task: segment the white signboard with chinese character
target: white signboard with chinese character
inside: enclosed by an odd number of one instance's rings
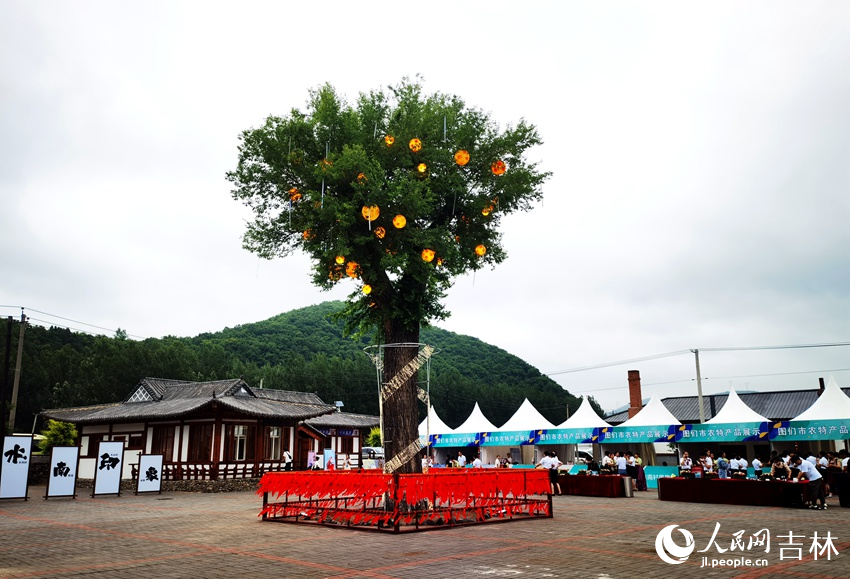
[[[11,498],[22,498],[27,499],[30,459],[32,440],[32,436],[4,436],[3,451],[0,463],[0,499]]]
[[[53,447],[51,453],[51,461],[46,494],[44,498],[59,497],[75,497],[76,482],[78,474],[79,456],[79,447]]]
[[[140,455],[138,480],[136,493],[149,492],[161,492],[163,455]]]
[[[123,453],[124,443],[120,441],[116,442],[111,442],[101,441],[99,444],[95,467],[95,474],[94,485],[92,496],[103,494],[120,494],[120,484],[123,465]]]

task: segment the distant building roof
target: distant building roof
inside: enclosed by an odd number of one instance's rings
[[[817,400],[819,390],[815,389],[808,390],[796,390],[765,392],[737,393],[742,401],[754,411],[771,420],[791,420],[809,408]],[[685,396],[683,397],[670,397],[662,399],[664,405],[681,423],[698,423],[700,419],[698,396]],[[729,395],[725,394],[703,395],[703,407],[706,421],[712,418],[722,409]],[[614,425],[624,423],[628,418],[628,410],[606,416],[605,420]],[[844,395],[850,395],[850,388],[843,388]],[[712,413],[712,403],[714,408]]]
[[[365,429],[380,426],[380,418],[377,416],[340,412],[335,412],[309,419],[304,422],[309,425],[315,428],[323,430],[329,428],[346,428]]]
[[[144,377],[124,402],[82,407],[44,410],[41,414],[46,418],[79,424],[86,424],[171,419],[181,418],[215,404],[250,416],[291,420],[304,420],[330,413],[336,413],[336,406],[325,404],[316,394],[265,389],[252,389],[243,379],[235,379],[204,382],[193,382]]]

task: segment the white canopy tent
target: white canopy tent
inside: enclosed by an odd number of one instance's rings
[[[664,405],[660,398],[654,397],[634,416],[618,426],[659,426],[682,425],[669,410]]]
[[[618,426],[629,426],[633,427],[652,426],[662,426],[666,428],[670,425],[681,425],[681,422],[677,420],[673,414],[666,408],[661,399],[657,397],[653,397],[636,415]],[[624,447],[633,447],[629,450],[639,452],[643,459],[645,464],[649,465],[654,463],[656,450],[654,443],[647,443],[627,444],[617,443],[616,446],[621,449]]]
[[[601,418],[595,411],[589,402],[588,398],[584,397],[580,406],[576,412],[564,422],[557,426],[558,429],[573,428],[588,428],[607,427],[611,425]]]
[[[423,446],[427,446],[428,438],[428,434],[432,435],[442,435],[454,432],[451,428],[446,425],[438,415],[433,406],[429,406],[429,415],[419,424],[418,431]],[[431,452],[435,457],[435,462],[440,463],[444,463],[446,458],[445,455],[445,450],[441,449],[432,448]]]
[[[446,434],[454,432],[454,430],[447,426],[441,419],[436,412],[433,406],[429,406],[429,415],[420,424],[418,428],[419,437],[426,437],[427,434],[436,435]]]
[[[465,421],[453,431],[459,433],[468,433],[491,432],[498,430],[483,414],[477,402],[476,402],[472,411],[466,421]]]
[[[553,429],[556,427],[538,412],[526,397],[518,409],[510,419],[503,425],[496,430],[500,432],[522,431],[527,430]]]
[[[791,421],[812,420],[830,420],[834,419],[838,420],[850,418],[850,398],[841,389],[832,375],[829,380],[823,392],[813,404],[805,411]]]
[[[750,423],[759,424],[768,420],[768,419],[751,409],[738,395],[733,389],[730,389],[726,402],[717,414],[711,419],[705,422],[708,424]]]
[[[473,433],[492,432],[498,430],[483,414],[477,402],[476,402],[472,411],[467,419],[452,432],[463,434]],[[470,461],[474,458],[466,451],[467,460]],[[453,459],[457,456],[452,456],[447,458]],[[481,460],[484,461],[483,455]]]
[[[553,424],[540,414],[530,401],[526,398],[511,418],[495,431],[502,432],[531,431],[556,428]],[[481,459],[486,464],[493,464],[497,456],[504,457],[510,454],[511,446],[489,446],[481,448]],[[533,450],[530,449],[519,457],[522,462],[530,462],[534,460]]]
[[[586,428],[586,429],[612,426],[599,416],[590,404],[588,397],[584,397],[580,406],[577,411],[564,422],[557,426],[558,429],[575,428]],[[572,462],[574,461],[574,455],[578,445],[570,445],[569,450],[563,455]],[[594,444],[592,454],[596,460],[600,460],[600,448],[598,444]]]

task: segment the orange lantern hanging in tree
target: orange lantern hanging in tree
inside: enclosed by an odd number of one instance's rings
[[[365,284],[362,288],[362,292],[366,295],[368,295],[372,292],[372,288],[369,284]]]
[[[504,174],[506,171],[506,164],[502,160],[498,160],[493,162],[491,166],[491,170],[493,174],[498,176]]]
[[[384,138],[384,140],[387,147],[392,146],[395,140],[393,136],[388,134]]]
[[[483,208],[481,212],[483,216],[487,216],[493,211],[494,207],[491,205],[484,208]]]
[[[384,227],[380,226],[375,229],[375,234],[379,239],[383,239],[386,235],[386,231]]]
[[[422,150],[422,143],[420,139],[418,138],[414,138],[409,141],[409,146],[410,150],[416,153]]]
[[[345,257],[341,255],[337,255],[335,258],[335,260],[336,264],[341,265],[345,262]]]
[[[417,165],[417,170],[420,175],[424,175],[427,171],[427,166],[425,163],[421,163]]]
[[[475,253],[480,257],[484,256],[486,253],[486,247],[482,244],[480,244],[475,247]]]
[[[321,162],[321,167],[323,171],[326,171],[332,167],[333,165],[332,161],[328,159],[323,159]]]
[[[455,152],[454,159],[457,165],[464,166],[468,163],[470,159],[470,155],[468,151],[462,149]]]
[[[358,277],[359,264],[353,261],[346,263],[346,273],[349,277],[354,278]]]
[[[434,260],[435,256],[435,250],[428,248],[422,250],[421,254],[422,260],[429,263]]]
[[[366,176],[362,171],[361,173],[359,173],[356,179],[359,184],[365,184],[368,180]]]
[[[404,215],[398,214],[393,218],[392,222],[394,226],[398,229],[403,229],[406,225],[406,219]]]
[[[309,240],[314,238],[315,234],[309,229],[308,229],[303,232],[302,236],[304,240]]]
[[[334,282],[338,281],[342,278],[343,272],[341,267],[337,266],[333,266],[329,272],[329,278]]]
[[[299,202],[302,196],[300,192],[299,192],[297,188],[294,187],[289,190],[289,195],[291,203],[292,202]]]
[[[443,258],[442,257],[438,257],[436,263],[437,266],[442,266],[444,262]]]
[[[380,214],[380,210],[378,206],[374,205],[369,206],[363,205],[361,212],[363,218],[369,221],[373,221],[377,219]]]

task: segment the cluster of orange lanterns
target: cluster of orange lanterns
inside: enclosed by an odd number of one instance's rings
[[[332,266],[329,276],[332,280],[337,281],[342,278],[344,265],[345,274],[354,279],[359,278],[360,271],[359,264],[353,261],[346,262],[346,258],[338,254],[335,258],[335,266]],[[362,217],[370,222],[377,220],[380,215],[380,208],[376,205],[364,205],[361,210]],[[443,258],[436,256],[436,251],[430,248],[424,248],[421,253],[421,259],[427,263],[435,262],[440,267],[443,263]],[[468,164],[471,158],[470,153],[464,149],[460,149],[454,155],[454,160],[457,165],[462,167]],[[496,160],[491,165],[491,172],[497,176],[503,175],[508,168],[503,160]],[[407,145],[413,153],[421,152],[423,145],[421,139],[412,137]],[[397,229],[403,229],[407,223],[406,216],[397,213],[392,220],[393,226]],[[302,194],[294,187],[289,190],[290,201],[295,202],[301,201]],[[487,248],[482,244],[478,244],[474,250],[476,255],[480,257],[486,256]],[[377,238],[382,240],[386,235],[386,229],[382,226],[377,226],[374,231]],[[482,209],[482,215],[487,216],[495,209],[496,199],[490,205]],[[395,136],[387,134],[384,138],[385,145],[389,147],[395,143]],[[419,163],[416,167],[417,172],[421,175],[427,174],[427,164]],[[316,235],[309,228],[302,233],[305,240],[313,239]],[[368,180],[365,174],[360,172],[355,180],[360,184],[365,184]],[[369,295],[372,291],[371,285],[365,283],[361,289],[364,294]],[[326,159],[322,161],[322,169],[328,169],[333,163]]]
[[[454,155],[454,159],[457,165],[461,166],[465,166],[469,163],[471,156],[469,152],[464,149],[460,149]],[[508,168],[503,160],[496,160],[491,165],[491,170],[493,174],[499,176],[504,174]],[[417,138],[411,138],[408,144],[409,149],[414,153],[418,153],[422,150],[423,146],[421,139]],[[387,147],[392,146],[395,142],[395,136],[388,134],[384,136],[384,141]],[[417,171],[422,174],[427,173],[427,167],[425,163],[419,163],[417,166]]]

